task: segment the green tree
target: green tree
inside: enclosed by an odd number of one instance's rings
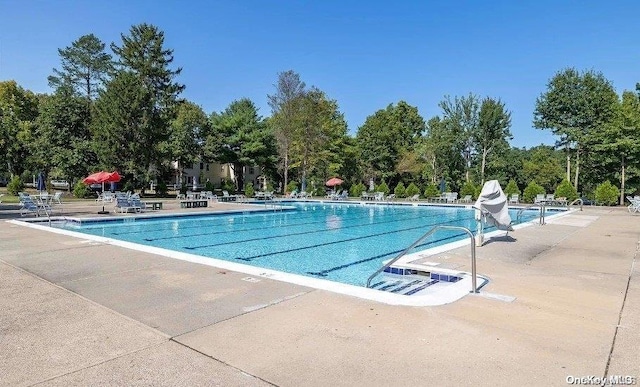
[[[297,110],[299,114],[296,121],[296,128],[293,133],[291,167],[298,169],[300,181],[306,181],[309,175],[317,176],[323,180],[338,173],[342,168],[344,159],[341,155],[345,146],[346,141],[347,125],[343,115],[338,108],[337,102],[326,97],[325,92],[313,87],[295,101],[300,106]]]
[[[602,157],[611,162],[617,164],[621,184],[620,193],[620,205],[624,204],[625,186],[628,165],[635,166],[640,158],[640,99],[635,93],[628,91],[624,91],[622,97],[622,102],[617,112],[615,119],[594,134],[592,139],[594,150],[602,154]]]
[[[560,144],[563,144],[567,153],[567,179],[571,180],[570,172],[571,148],[575,148],[575,166],[574,187],[578,189],[581,155],[589,151],[587,146],[591,137],[605,126],[614,118],[618,98],[610,82],[599,72],[589,71],[581,73],[571,67],[559,72],[549,81],[546,92],[536,99],[533,126],[540,129],[549,129],[556,135],[560,137]]]
[[[402,198],[406,197],[406,189],[402,181],[400,181],[396,186],[394,190],[394,193],[397,198]]]
[[[467,195],[471,195],[475,198],[476,197],[476,193],[477,187],[471,182],[465,182],[462,187],[460,191],[460,196],[463,197]]]
[[[555,191],[555,197],[566,197],[570,202],[578,198],[577,192],[568,180],[564,179],[557,187]]]
[[[542,145],[533,148],[529,151],[529,155],[527,159],[523,161],[523,172],[526,179],[530,181],[534,180],[540,184],[547,192],[552,192],[556,186],[563,178],[563,171],[561,165],[561,161],[558,157],[558,153],[551,147]]]
[[[70,87],[64,85],[59,87],[53,95],[42,97],[39,108],[39,116],[36,122],[36,127],[32,150],[33,163],[40,171],[51,172],[53,176],[66,179],[71,182],[70,188],[78,180],[87,175],[91,168],[97,164],[97,157],[93,148],[93,140],[91,132],[87,126],[89,112],[86,108],[86,100],[82,97],[74,94]]]
[[[515,194],[519,195],[521,192],[515,180],[511,179],[505,188],[504,193],[508,196]]]
[[[420,194],[420,190],[416,184],[412,183],[411,183],[407,186],[406,191],[406,197],[410,197],[409,198],[417,194]]]
[[[258,115],[258,111],[254,103],[250,100],[245,98],[231,103],[222,113],[212,113],[209,121],[211,129],[205,138],[204,151],[207,158],[231,164],[233,175],[232,179],[236,185],[237,191],[243,187],[243,167],[248,166],[273,164],[276,156],[276,151],[274,139],[261,116]]]
[[[426,136],[421,138],[415,149],[418,156],[425,161],[425,170],[426,176],[431,183],[436,184],[443,178],[449,177],[456,180],[464,175],[465,169],[461,151],[461,145],[458,136],[453,125],[446,125],[437,115],[428,121],[426,127]]]
[[[35,121],[38,115],[38,99],[33,93],[20,87],[15,81],[0,82],[0,161],[7,166],[7,171],[13,176],[20,175],[24,172],[30,152],[29,144],[31,144],[35,125]]]
[[[192,165],[202,156],[202,147],[203,137],[207,133],[208,121],[206,116],[201,107],[191,102],[185,101],[178,104],[176,117],[171,123],[171,129],[167,143],[161,147],[171,160],[176,162],[181,183],[182,181],[184,168]]]
[[[272,129],[275,137],[282,166],[282,172],[285,188],[288,183],[288,178],[291,150],[299,114],[300,104],[296,101],[305,94],[305,83],[301,81],[300,75],[291,70],[289,70],[278,74],[278,80],[276,86],[276,92],[272,95],[268,95],[268,102],[272,112],[272,118],[268,121]]]
[[[440,192],[438,188],[435,184],[428,184],[425,189],[424,193],[424,197],[427,198],[435,197],[440,196]]]
[[[173,80],[181,73],[180,67],[174,70],[170,68],[174,59],[172,50],[164,47],[164,33],[154,26],[147,24],[131,26],[129,35],[121,35],[122,45],[111,44],[112,51],[118,56],[116,80],[109,83],[112,89],[105,92],[110,94],[111,100],[120,99],[119,108],[125,111],[111,111],[115,116],[112,120],[105,112],[105,103],[102,104],[101,124],[105,124],[102,131],[112,131],[108,136],[115,138],[121,136],[123,126],[134,132],[125,136],[138,140],[136,145],[127,143],[126,148],[135,149],[136,156],[128,161],[129,171],[137,173],[136,179],[142,180],[144,186],[150,175],[152,166],[158,168],[162,161],[162,146],[169,140],[170,126],[176,115],[179,95],[185,87]],[[113,95],[117,85],[129,99],[128,104],[124,97]],[[136,122],[122,122],[124,117],[137,118]]]
[[[388,186],[384,180],[379,184],[379,185],[374,188],[376,188],[376,192],[382,192],[386,195],[385,196],[389,194],[390,191]]]
[[[535,199],[537,195],[541,194],[545,194],[545,188],[537,184],[535,180],[532,180],[525,188],[523,192],[523,200],[527,202],[534,202]]]
[[[465,181],[469,181],[472,162],[475,155],[477,133],[479,122],[479,104],[477,96],[471,93],[465,97],[455,97],[452,101],[449,96],[445,96],[445,99],[439,103],[439,107],[442,109],[444,125],[448,127],[450,132],[454,134],[457,138],[456,142],[459,146],[465,163]]]
[[[397,166],[402,154],[408,150],[412,150],[418,139],[425,130],[425,121],[419,114],[417,108],[410,105],[401,100],[396,106],[391,104],[385,109],[379,110],[367,118],[364,124],[358,129],[357,140],[361,149],[362,161],[369,167],[367,173],[375,177],[381,177],[385,179],[394,179],[397,175]]]
[[[105,52],[105,44],[92,34],[82,36],[70,46],[63,49],[58,49],[61,61],[61,70],[53,69],[54,74],[48,77],[49,84],[52,88],[57,89],[63,86],[67,85],[71,86],[75,93],[86,98],[89,103],[96,98],[108,80],[109,75],[113,70],[113,64],[111,56]]]
[[[618,200],[619,192],[618,188],[614,186],[607,180],[603,183],[597,186],[595,193],[595,199],[598,204],[611,205],[615,204]]]
[[[507,140],[512,138],[510,131],[511,121],[511,116],[510,112],[506,110],[505,105],[501,101],[490,98],[486,98],[482,101],[479,113],[478,128],[474,133],[474,141],[477,147],[477,151],[481,156],[481,184],[484,184],[485,178],[485,168],[488,156],[496,146],[502,145],[506,146]]]
[[[117,169],[121,172],[130,176],[143,177],[149,172],[149,167],[160,155],[158,136],[166,143],[168,136],[166,129],[157,127],[149,122],[148,109],[153,103],[153,97],[144,87],[140,78],[131,72],[120,72],[109,82],[106,89],[96,102],[95,108],[96,114],[93,122],[95,138],[95,146],[101,167],[108,169]]]

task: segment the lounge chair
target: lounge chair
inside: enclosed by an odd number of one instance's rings
[[[640,199],[633,197],[627,196],[626,198],[630,203],[631,204],[627,207],[629,212],[632,213],[640,212]]]
[[[20,201],[21,206],[20,211],[21,216],[31,213],[35,214],[36,216],[40,216],[41,211],[48,214],[51,209],[50,205],[44,204],[39,204],[33,201],[29,194],[19,193]]]
[[[509,200],[509,203],[512,204],[519,204],[519,194],[512,194]]]
[[[418,201],[420,196],[419,194],[416,194],[412,196],[408,199],[411,201]]]
[[[62,204],[61,201],[62,192],[56,192],[53,196],[51,200],[51,203]]]
[[[346,200],[348,197],[348,192],[347,190],[343,190],[335,199],[336,200]]]
[[[379,192],[375,192],[374,196],[374,200],[377,201],[383,201],[385,196],[383,192],[377,191]]]
[[[458,200],[459,202],[464,203],[470,203],[472,200],[472,195],[465,195],[465,197],[461,199]]]
[[[394,200],[395,198],[395,194],[391,194],[387,196],[386,199],[388,201]]]
[[[2,199],[1,201],[2,196],[4,196],[4,194],[0,194],[0,203],[2,203]]]
[[[535,199],[534,200],[534,204],[538,204],[546,202],[545,201],[545,194],[537,194]]]
[[[129,210],[134,210],[132,211],[137,212],[140,208],[141,207],[137,207],[131,203],[130,202],[126,197],[116,197],[116,203],[114,208],[114,212],[118,213],[118,209],[121,213],[129,212]]]
[[[458,197],[458,193],[456,192],[448,192],[450,193],[446,193],[446,202],[449,203],[454,203],[456,202]]]

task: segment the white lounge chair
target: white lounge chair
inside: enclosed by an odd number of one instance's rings
[[[545,201],[545,194],[537,194],[535,199],[534,200],[534,204],[538,204],[546,202]]]
[[[461,199],[458,200],[459,202],[464,203],[470,203],[472,200],[472,195],[465,195],[465,197]]]
[[[627,207],[629,212],[632,213],[640,212],[640,199],[633,197],[627,196],[626,198],[630,203],[631,204]]]
[[[416,194],[412,196],[408,199],[411,201],[418,201],[420,196],[419,194]]]
[[[519,194],[512,194],[509,200],[509,203],[512,204],[519,204]]]

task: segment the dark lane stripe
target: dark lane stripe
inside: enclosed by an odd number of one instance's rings
[[[185,234],[164,237],[152,238],[143,238],[143,240],[150,242],[159,240],[180,239],[201,236],[215,235],[231,233],[249,232],[257,230],[262,230],[265,226],[263,221],[259,227],[252,228],[238,229],[219,231],[212,231],[200,233],[183,235]],[[299,223],[293,223],[282,225],[269,226],[270,229],[278,229],[314,224],[322,224],[326,223],[326,219],[316,221]],[[342,221],[354,220],[366,218],[369,218],[369,215],[356,215],[358,216],[344,217],[341,218]],[[407,214],[390,213],[388,214],[377,215],[376,218],[380,218],[392,216],[402,216]],[[442,215],[445,213],[439,213],[426,216],[420,216],[425,218]],[[204,247],[210,247],[216,245],[205,245],[201,246],[194,246],[193,249]],[[402,218],[409,220],[414,218],[411,217],[407,218]],[[377,223],[368,223],[372,225]]]
[[[354,228],[372,226],[389,223],[431,218],[437,216],[442,216],[439,214],[435,215],[403,218],[378,222],[374,222],[349,226],[341,227],[334,229],[317,229],[301,232],[276,235],[264,237],[259,237],[218,243],[214,244],[195,246],[186,246],[182,248],[191,250],[234,244],[239,243],[243,243],[251,241],[255,241],[272,239],[295,236],[309,234],[318,234],[324,232],[329,232]],[[325,219],[320,223],[326,223]],[[351,218],[355,220],[359,218]]]
[[[352,266],[364,263],[382,258],[389,256],[396,255],[405,250],[401,249],[390,252],[359,260],[317,272],[308,272],[306,273],[317,276],[326,277],[328,273],[344,269]],[[466,235],[466,233],[462,233],[456,235],[439,239],[418,245],[416,248],[447,240],[455,238],[461,236]]]
[[[284,250],[252,256],[246,257],[236,257],[235,259],[246,261],[251,261],[258,258],[286,253],[330,245],[337,244],[376,237],[384,235],[388,235],[422,228],[432,226],[439,224],[446,224],[468,219],[468,216],[463,218],[457,218],[450,221],[424,225],[401,229],[380,233],[372,234],[364,236],[356,237],[334,241],[314,245]]]
[[[307,272],[308,274],[325,277],[328,273],[350,267],[359,264],[386,257],[387,256],[396,255],[405,250],[403,249],[398,250],[386,253],[363,259],[331,268],[317,272]],[[439,242],[456,238],[458,237],[468,235],[465,233],[461,233],[452,236],[446,237],[432,241],[428,242],[422,243],[416,246],[415,249],[433,244]],[[483,230],[489,230],[496,229],[496,226],[488,226]]]

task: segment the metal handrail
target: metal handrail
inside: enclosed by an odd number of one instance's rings
[[[371,284],[372,279],[382,272],[422,242],[423,240],[437,231],[442,229],[457,230],[465,231],[470,236],[472,276],[472,288],[471,293],[478,293],[477,289],[476,256],[474,234],[467,228],[459,226],[438,225],[432,228],[407,248],[394,258],[388,262],[370,276],[367,281],[366,287],[369,288]]]
[[[533,205],[527,206],[519,210],[516,216],[516,220],[519,222],[524,211],[532,209],[538,206],[540,211],[539,220],[539,224],[541,225],[545,225],[546,223],[545,219],[546,213],[546,207],[545,203],[539,203]]]
[[[584,204],[582,199],[581,198],[577,198],[568,205],[569,208],[577,202],[579,202],[580,206],[580,211],[583,211],[583,204]]]

